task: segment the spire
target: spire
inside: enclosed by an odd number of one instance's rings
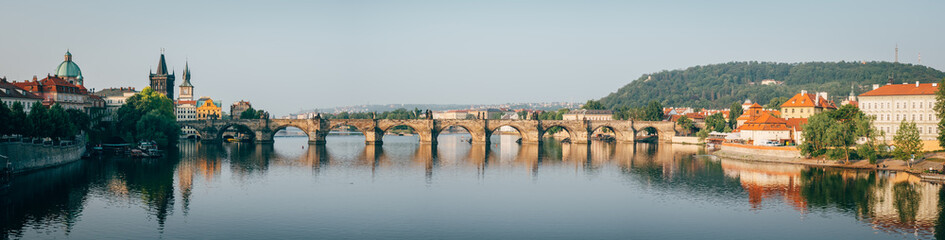
[[[165,61],[165,57],[162,49],[162,53],[160,57],[160,58],[156,72],[157,75],[164,75],[168,74],[167,67]]]
[[[849,95],[850,97],[854,97],[855,96],[854,89],[855,87],[855,83],[852,83],[851,86],[851,91]]]
[[[190,82],[191,74],[189,68],[189,62],[185,62],[185,67],[182,74],[183,74],[183,81],[181,85],[179,86],[190,87],[192,86]]]

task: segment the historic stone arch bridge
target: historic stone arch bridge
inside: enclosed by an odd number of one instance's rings
[[[437,137],[443,130],[454,126],[461,127],[468,131],[474,143],[487,143],[492,135],[501,127],[508,126],[516,129],[519,133],[523,143],[539,143],[550,128],[558,126],[567,130],[571,143],[587,143],[597,129],[608,129],[613,131],[617,141],[623,143],[633,143],[638,132],[650,128],[655,129],[660,142],[670,142],[676,134],[676,126],[674,122],[621,120],[491,120],[483,119],[461,120],[422,119],[398,120],[391,119],[263,119],[241,120],[203,120],[178,122],[181,127],[189,127],[197,130],[203,141],[221,141],[225,131],[231,129],[254,133],[256,142],[272,142],[275,133],[288,127],[295,127],[307,133],[310,143],[324,144],[327,136],[331,129],[344,126],[354,127],[364,135],[366,144],[381,144],[385,133],[397,126],[409,126],[418,135],[421,143],[436,144]]]

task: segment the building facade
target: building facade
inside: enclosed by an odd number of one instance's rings
[[[163,94],[170,99],[175,99],[174,90],[175,75],[171,72],[168,72],[163,51],[161,54],[156,72],[150,73],[150,87],[155,91]]]
[[[873,90],[859,95],[859,107],[866,115],[875,116],[874,127],[884,133],[880,138],[888,143],[892,141],[902,121],[908,121],[915,122],[922,140],[924,150],[935,150],[940,149],[936,139],[938,132],[936,125],[939,121],[933,110],[936,101],[935,94],[939,87],[937,83],[923,83],[916,82],[912,84],[888,84],[883,86],[873,85]]]
[[[113,121],[117,114],[117,110],[132,96],[138,93],[133,87],[122,87],[118,88],[108,88],[97,91],[92,94],[104,99],[105,106],[102,121]]]
[[[806,91],[802,91],[788,100],[781,105],[781,116],[785,118],[808,118],[813,115],[828,110],[833,110],[837,109],[836,105],[831,101],[827,100],[827,93],[824,92],[812,94]]]
[[[613,112],[609,110],[596,110],[580,109],[572,110],[562,115],[562,120],[613,120]]]
[[[37,102],[42,102],[43,98],[24,89],[20,88],[9,82],[8,82],[6,78],[0,78],[0,102],[8,107],[8,108],[12,106],[16,103],[20,103],[22,105],[25,112],[29,112],[33,104]]]
[[[245,111],[252,107],[250,102],[241,100],[242,101],[235,102],[230,106],[230,110],[231,118],[234,119],[240,119],[241,114]]]
[[[219,103],[215,102],[208,97],[203,97],[197,101],[196,116],[196,120],[219,119],[222,117],[222,109],[219,105]]]
[[[43,98],[43,105],[48,107],[54,104],[58,104],[66,109],[76,109],[86,111],[91,105],[88,91],[83,87],[79,85],[70,84],[67,80],[54,76],[50,75],[39,81],[35,75],[32,81],[12,82],[15,86],[28,91]]]
[[[175,113],[177,121],[184,121],[197,120],[197,103],[193,98],[193,86],[190,81],[192,76],[189,69],[189,63],[185,63],[185,67],[181,77],[183,81],[179,88],[179,96],[176,102]],[[189,129],[185,129],[185,134],[191,133],[191,131],[195,132],[195,130]]]

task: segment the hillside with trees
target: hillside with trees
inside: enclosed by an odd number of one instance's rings
[[[767,104],[771,99],[781,97],[790,97],[802,90],[817,92],[828,92],[829,98],[838,102],[849,94],[852,85],[856,95],[872,89],[872,84],[886,84],[891,75],[895,84],[920,82],[927,83],[936,82],[945,77],[944,72],[925,66],[899,63],[881,62],[818,62],[796,63],[748,62],[731,62],[727,63],[692,67],[680,70],[663,71],[644,75],[605,97],[599,100],[605,107],[611,109],[618,109],[622,107],[645,107],[650,101],[657,100],[662,106],[708,108],[717,109],[729,107],[733,102],[741,102],[748,99],[763,105]],[[766,79],[772,79],[783,83],[765,86],[760,83]]]

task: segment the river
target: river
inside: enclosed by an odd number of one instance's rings
[[[413,136],[385,136],[383,146],[365,146],[362,136],[329,136],[325,146],[309,145],[305,137],[277,137],[274,144],[182,142],[164,158],[148,160],[116,158],[87,160],[17,176],[12,187],[0,196],[0,230],[4,239],[378,239],[852,239],[932,239],[944,232],[942,185],[923,182],[909,174],[870,170],[845,170],[708,158],[699,146],[663,144],[609,144],[571,145],[547,141],[540,145],[518,145],[510,135],[493,136],[492,145],[473,145],[460,141],[469,135],[440,135],[438,146],[420,145]]]

